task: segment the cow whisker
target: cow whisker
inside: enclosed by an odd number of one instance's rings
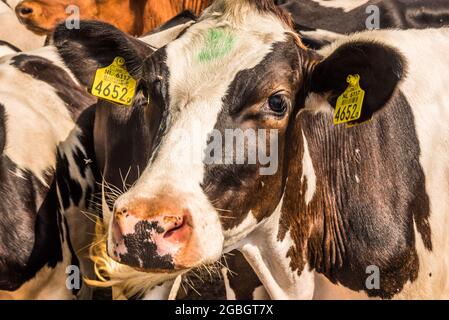
[[[81,210],[81,212],[87,219],[93,223],[96,223],[96,219],[91,218],[93,217],[98,218],[95,215],[87,213],[86,211]]]

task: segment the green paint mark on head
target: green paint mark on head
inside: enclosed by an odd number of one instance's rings
[[[205,44],[203,48],[200,52],[198,57],[201,62],[207,62],[221,58],[227,55],[233,48],[235,43],[235,39],[232,34],[225,30],[216,28],[208,30]]]

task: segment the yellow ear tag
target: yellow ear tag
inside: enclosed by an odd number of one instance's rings
[[[99,98],[121,105],[131,105],[136,91],[137,82],[129,73],[126,68],[125,59],[121,57],[116,57],[111,65],[97,70],[96,73],[93,85],[92,84],[91,94]]]
[[[362,112],[363,103],[365,95],[365,91],[360,87],[360,77],[357,73],[357,75],[350,75],[346,78],[349,85],[342,95],[338,98],[335,110],[334,119],[334,124],[336,125],[351,122],[360,119]]]

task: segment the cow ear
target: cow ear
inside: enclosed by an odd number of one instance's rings
[[[109,24],[97,21],[82,21],[79,29],[68,29],[64,24],[60,24],[55,30],[53,37],[53,44],[66,65],[74,74],[82,84],[87,87],[92,85],[97,70],[110,65],[116,57],[120,57],[124,58],[128,72],[136,79],[140,79],[142,75],[141,67],[144,59],[155,51],[150,46],[139,40],[126,34]]]
[[[312,72],[311,81],[311,91],[320,94],[329,93],[329,103],[335,108],[338,99],[348,87],[347,79],[349,75],[360,75],[360,86],[365,92],[365,96],[363,104],[361,121],[371,119],[373,114],[382,108],[392,96],[399,83],[405,74],[406,66],[405,58],[396,49],[380,43],[353,41],[340,46],[329,56],[316,65]]]

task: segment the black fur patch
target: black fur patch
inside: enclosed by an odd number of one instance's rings
[[[159,226],[156,222],[140,221],[135,225],[135,233],[124,236],[124,241],[128,252],[125,254],[120,254],[121,263],[134,267],[137,267],[149,270],[154,269],[173,270],[174,268],[173,262],[170,255],[160,256],[157,252],[157,246],[151,239],[149,232],[153,230],[158,233],[163,233],[164,229]]]
[[[371,5],[375,5],[380,9],[380,29],[392,28],[407,29],[413,28],[422,29],[431,27],[437,28],[449,25],[449,3],[445,0],[371,0],[365,4],[346,13],[340,8],[335,8],[325,7],[312,0],[294,0],[280,6],[290,12],[298,29],[303,31],[321,29],[343,34],[366,30],[366,22],[371,13],[366,13],[366,8]]]

